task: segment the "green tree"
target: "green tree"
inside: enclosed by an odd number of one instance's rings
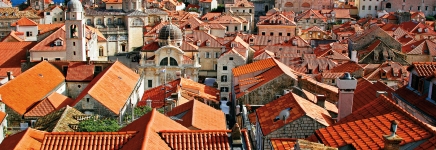
[[[141,106],[139,107],[135,107],[134,111],[135,117],[136,118],[138,118],[146,114],[151,111],[152,111],[152,108],[148,106]],[[157,111],[163,114],[164,112],[164,108],[161,108],[157,109]]]
[[[426,20],[429,21],[435,21],[436,20],[434,16],[426,16]]]
[[[90,119],[82,121],[79,124],[79,131],[84,132],[113,132],[118,131],[120,127],[116,120],[114,119]]]

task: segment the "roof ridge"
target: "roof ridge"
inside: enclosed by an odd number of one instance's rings
[[[156,116],[156,110],[157,112],[156,108],[153,108],[151,112],[149,120],[144,131],[144,137],[150,137],[147,135],[151,133],[149,132],[155,132],[150,130],[152,130],[152,128],[151,127],[154,121],[154,117]],[[144,138],[142,141],[141,145],[143,146],[140,146],[144,148],[146,145],[143,144],[147,143],[148,138]]]
[[[65,118],[66,115],[68,110],[69,110],[72,108],[68,105],[66,105],[64,110],[61,116],[60,118],[59,116],[59,118],[55,126],[55,127],[59,126],[59,125],[61,121],[59,120],[63,120],[61,119]],[[54,131],[54,128],[53,129]]]
[[[56,35],[56,33],[61,31],[58,30],[63,30],[64,32],[66,31],[62,28],[66,25],[64,25],[62,26],[54,31],[55,32],[52,32],[42,40],[29,49],[29,51],[33,51],[34,50],[33,48],[37,47],[42,44],[44,43],[42,42],[48,40],[49,37],[54,36],[55,33]],[[52,42],[54,41],[49,41]],[[59,38],[58,36],[57,38]]]

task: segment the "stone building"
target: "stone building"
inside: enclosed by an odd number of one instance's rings
[[[184,77],[189,78],[195,81],[198,81],[200,65],[198,55],[198,48],[194,45],[187,43],[183,43],[182,31],[175,25],[170,23],[161,28],[158,33],[158,42],[149,43],[142,48],[141,56],[141,60],[139,68],[139,72],[145,75],[144,79],[147,83],[146,89],[160,85],[164,84],[169,81],[171,81],[180,77]],[[209,42],[207,41],[198,41],[197,44],[200,45],[204,43],[202,46],[211,46],[205,44]],[[208,34],[202,31],[193,31],[196,32],[200,32],[206,34]]]
[[[120,62],[116,61],[116,62],[95,77],[77,97],[74,102],[70,104],[72,106],[85,114],[90,115],[99,115],[105,117],[117,118],[121,124],[124,118],[128,114],[132,114],[133,110],[137,103],[141,98],[144,92],[145,87],[144,78],[139,75],[133,71],[129,68],[125,66]]]
[[[290,92],[282,96],[257,109],[255,113],[256,117],[255,141],[257,149],[263,149],[268,150],[273,149],[269,143],[271,138],[306,138],[314,133],[312,131],[332,125],[334,123],[328,111],[325,109],[291,92]]]
[[[372,82],[375,82],[380,81],[384,83],[388,86],[394,89],[397,89],[403,87],[406,82],[408,75],[408,73],[405,67],[404,67],[400,64],[398,62],[386,61],[373,71],[366,74],[364,78]]]
[[[3,38],[8,35],[11,31],[11,24],[12,24],[17,21],[24,17],[28,18],[39,24],[41,21],[41,17],[37,15],[32,12],[28,11],[19,11],[18,7],[3,7],[5,8],[0,8],[0,12],[2,12],[2,14],[0,17],[0,38]]]
[[[258,35],[280,36],[296,36],[296,24],[293,19],[285,14],[280,12],[275,13],[265,17],[260,21],[257,24],[258,31]]]
[[[240,66],[232,69],[233,79],[233,83],[235,91],[237,102],[242,104],[259,105],[267,104],[268,103],[284,94],[283,90],[288,89],[296,84],[297,76],[293,73],[289,67],[284,64],[273,58],[269,58],[245,65]],[[227,90],[227,92],[230,88],[224,89],[226,88],[221,87],[221,91]]]
[[[426,16],[430,15],[434,15],[436,10],[435,9],[434,7],[436,3],[433,1],[412,0],[387,0],[381,2],[380,6],[382,10],[386,10],[387,12],[404,11],[402,12],[410,11],[419,12],[423,12]]]
[[[41,24],[49,24],[60,23],[64,23],[65,21],[65,12],[63,7],[61,6],[56,5],[45,9],[43,13],[43,18],[41,18]]]
[[[31,5],[29,6],[37,10],[45,10],[45,9],[50,7],[48,6],[54,2],[51,0],[26,0],[27,2],[27,4]]]
[[[299,13],[312,9],[320,10],[325,9],[332,9],[333,7],[333,2],[335,1],[327,0],[318,1],[310,0],[301,0],[303,1],[295,0],[277,0],[279,1],[275,1],[275,7],[281,10],[286,11],[292,11],[298,13]]]
[[[435,61],[436,53],[436,49],[433,48],[436,47],[436,43],[430,40],[426,40],[424,39],[414,42],[413,42],[402,47],[402,52],[406,54],[406,61],[411,64],[414,62],[430,62]]]
[[[326,17],[319,12],[318,10],[310,9],[298,14],[295,18],[295,22],[297,23],[297,27],[301,27],[303,29],[307,29],[313,26],[317,26],[318,27],[322,30],[326,30],[328,26],[327,25],[327,17]]]

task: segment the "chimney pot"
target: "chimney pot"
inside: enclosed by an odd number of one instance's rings
[[[12,71],[7,71],[7,75],[8,81],[12,80],[13,79],[13,75]]]
[[[343,118],[347,116],[352,113],[353,99],[354,95],[354,91],[356,88],[357,84],[357,80],[353,77],[352,77],[348,72],[344,74],[344,77],[338,78],[337,79],[337,84],[339,97],[338,104],[338,118],[337,116],[338,121]]]
[[[388,93],[385,91],[376,91],[376,97],[380,97],[378,96],[383,95],[388,96]]]
[[[325,104],[326,96],[322,94],[318,94],[317,96],[316,94],[317,101],[317,105],[323,108],[325,108]]]
[[[147,107],[148,105],[151,109],[152,105],[152,100],[151,99],[147,99],[146,101]]]

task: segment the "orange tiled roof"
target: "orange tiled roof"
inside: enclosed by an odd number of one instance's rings
[[[123,0],[105,0],[104,2],[108,4],[122,4]]]
[[[7,36],[6,36],[2,38],[1,42],[21,42],[25,40],[17,36],[18,35],[16,31],[12,30],[11,31]]]
[[[218,91],[217,89],[194,81],[190,79],[180,78],[180,83],[182,91],[188,91],[195,95],[196,96],[200,97],[207,100],[211,100],[217,102],[219,102],[219,97],[217,97],[217,93],[219,93],[219,89]],[[193,92],[195,93],[192,93]]]
[[[14,27],[18,25],[19,26],[38,26],[38,24],[34,21],[30,19],[29,19],[26,17],[22,17],[22,18],[15,22],[10,25]]]
[[[96,33],[97,35],[97,41],[100,42],[106,42],[107,40],[103,34],[101,33],[99,29],[91,27],[91,26],[86,25],[87,33],[89,34],[86,36],[91,36],[91,33]]]
[[[275,121],[273,120],[278,116],[281,111],[286,109],[291,108],[289,117],[286,121],[286,123],[290,123],[306,115],[309,117],[326,126],[328,126],[333,123],[329,114],[324,108],[319,107],[319,106],[308,101],[298,96],[293,93],[289,93],[284,95],[277,99],[257,109],[256,108],[256,112],[263,135],[267,135],[276,130],[284,126],[285,122],[281,120]]]
[[[120,111],[124,106],[130,95],[134,89],[140,78],[139,75],[134,72],[129,68],[124,66],[121,62],[117,61],[109,67],[94,78],[76,99],[72,106],[78,103],[84,97],[89,94],[91,96],[100,103],[114,113],[118,115]]]
[[[266,69],[271,68],[276,65],[273,59],[274,58],[269,58],[264,60],[255,62],[245,65],[234,68],[232,70],[234,76],[239,76],[245,74],[254,72]]]
[[[423,94],[419,95],[414,92],[407,87],[408,86],[403,86],[403,87],[396,90],[395,93],[398,96],[396,97],[401,97],[402,99],[406,101],[410,104],[417,108],[426,114],[431,116],[434,118],[436,118],[436,112],[434,109],[436,106],[435,104],[427,100],[427,98],[428,94]]]
[[[2,143],[0,145],[1,148],[7,150],[28,150],[33,149],[37,150],[41,148],[41,145],[43,141],[44,135],[47,132],[36,130],[31,128],[27,128],[27,129],[8,137],[4,139]]]
[[[171,149],[162,137],[158,133],[159,131],[168,130],[189,131],[190,130],[185,127],[166,116],[156,111],[154,108],[152,111],[139,118],[118,131],[138,131],[137,135],[130,139],[128,143],[123,146],[123,149],[129,150],[138,149],[148,149],[152,150],[157,149],[165,149],[169,150]]]
[[[55,30],[64,26],[64,23],[58,23],[54,24],[38,24],[39,35]]]
[[[424,124],[383,95],[380,96],[380,97],[344,118],[339,121],[336,125],[330,126],[322,129],[316,130],[316,134],[320,141],[326,145],[339,148],[347,145],[351,145],[356,149],[382,149],[385,147],[382,135],[390,134],[391,121],[394,120],[398,121],[397,135],[404,139],[399,145],[403,145],[420,141],[432,137],[433,131]]]
[[[211,12],[207,13],[201,17],[201,20],[206,20],[210,21],[216,18],[222,14],[220,13],[214,12]]]
[[[33,42],[0,42],[0,77],[6,77],[7,75],[7,71],[12,71],[15,77],[21,74],[21,62],[22,60],[26,60],[26,56],[27,50],[31,48],[35,43]]]
[[[2,99],[2,102],[6,104],[10,108],[11,108],[19,114],[23,115],[36,103],[44,98],[49,94],[62,83],[64,82],[64,77],[62,73],[55,67],[46,61],[43,61],[28,70],[15,78],[4,85],[0,87],[0,91]]]
[[[353,98],[353,106],[352,110],[357,110],[363,107],[367,104],[371,102],[377,98],[376,95],[377,91],[385,91],[388,93],[388,97],[392,97],[392,93],[394,90],[382,82],[380,81],[375,82],[377,83],[372,83],[365,79],[363,79],[358,82]]]
[[[58,29],[54,32],[41,41],[29,50],[30,52],[35,51],[66,51],[66,43],[65,39],[66,35],[65,27],[63,25],[63,27]],[[56,46],[54,42],[59,39],[64,42],[63,43],[63,44],[59,46]]]
[[[164,98],[165,100],[164,90],[162,90],[164,87],[164,85],[160,85],[153,88],[146,90],[143,95],[141,101],[140,100],[137,104],[137,106],[143,106],[147,104],[146,101],[147,100],[149,99],[152,100],[151,108],[159,108],[164,106]],[[177,89],[180,82],[180,79],[176,79],[178,80],[174,80],[167,83],[166,90],[167,91],[170,93],[174,93],[177,92]],[[169,94],[168,95],[165,96],[169,96]]]
[[[361,69],[363,70],[363,67],[362,67],[358,64],[356,62],[350,61],[346,63],[345,63],[334,68],[329,71],[332,72],[336,72],[341,73],[348,72],[352,73]]]
[[[69,81],[92,81],[92,80],[94,77],[94,73],[95,65],[91,64],[89,65],[85,62],[71,62],[68,64],[68,68],[66,76],[66,80]]]
[[[324,22],[328,19],[326,17],[321,14],[320,13],[318,10],[308,9],[310,10],[304,11],[304,12],[300,14],[295,17],[296,21],[298,21],[302,19],[313,18],[317,18],[323,20]],[[303,4],[302,7],[304,7],[303,5],[305,4]]]
[[[432,150],[436,149],[436,136],[433,136],[435,137],[429,139],[423,143],[419,145],[419,146],[414,149],[416,150],[422,150],[426,149],[428,150],[432,149]]]
[[[433,72],[436,71],[436,62],[413,62],[412,65],[407,68],[408,71],[412,71],[410,70],[415,69],[417,73],[417,75],[421,77],[425,77],[428,76],[433,75]]]
[[[226,130],[226,121],[225,114],[221,111],[207,105],[199,101],[195,100],[190,101],[174,108],[169,112],[167,112],[167,116],[174,117],[182,120],[174,120],[184,126],[191,129],[193,128],[199,130]]]
[[[27,112],[23,115],[26,117],[42,117],[52,112],[60,109],[73,102],[73,99],[67,97],[61,94],[54,92],[51,95],[41,101],[32,108]]]
[[[436,56],[436,44],[430,40],[428,40],[422,39],[424,40],[417,41],[409,44],[402,47],[402,52],[407,54],[411,54],[424,55]]]
[[[212,149],[217,150],[229,150],[231,149],[228,135],[226,135],[232,131],[228,130],[190,130],[186,131],[186,130],[181,131],[173,130],[166,130],[158,132],[166,143],[174,150],[187,150],[185,149],[194,150]]]
[[[48,150],[49,149],[66,149],[64,148],[73,149],[110,149],[117,150],[122,149],[125,144],[138,133],[135,131],[128,131],[124,132],[56,132],[46,133],[40,149]]]
[[[294,149],[295,144],[297,139],[291,138],[272,138],[270,139],[273,149],[276,150],[287,150]]]

